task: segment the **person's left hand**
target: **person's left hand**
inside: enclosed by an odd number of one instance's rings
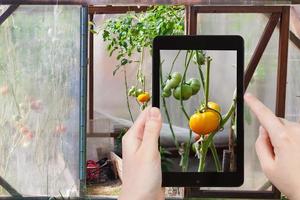
[[[140,115],[134,124],[124,136],[122,141],[123,169],[123,182],[121,195],[119,196],[119,200],[159,200],[164,199],[164,192],[161,187],[162,181],[161,163],[160,154],[158,148],[158,141],[162,123],[161,114],[159,108],[146,108]]]

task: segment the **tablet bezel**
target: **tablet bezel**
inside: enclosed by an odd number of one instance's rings
[[[160,79],[159,75],[160,59],[160,50],[233,50],[237,52],[237,93],[237,115],[237,145],[236,150],[237,168],[236,172],[162,172],[162,187],[169,187],[171,186],[176,187],[230,187],[243,185],[244,179],[244,120],[243,107],[244,103],[243,99],[244,87],[244,41],[241,36],[233,35],[207,35],[203,36],[197,35],[199,36],[159,36],[154,39],[153,44],[153,55],[152,78],[152,106],[160,108]]]

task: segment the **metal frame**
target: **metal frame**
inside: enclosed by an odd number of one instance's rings
[[[88,6],[82,6],[80,10],[80,66],[80,77],[81,75],[80,82],[80,116],[79,149],[79,168],[80,190],[80,197],[84,195],[84,191],[86,184],[86,142],[87,138],[86,136],[87,114],[87,73],[88,59],[87,61],[88,51]]]

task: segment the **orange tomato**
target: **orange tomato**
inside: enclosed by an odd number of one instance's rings
[[[27,134],[30,132],[28,128],[24,126],[21,126],[20,130],[19,128],[19,132],[26,135]]]
[[[66,128],[63,124],[60,124],[56,126],[56,133],[62,133],[66,132],[67,129]]]
[[[9,90],[9,89],[8,85],[3,85],[5,86],[1,86],[0,89],[0,94],[4,96],[8,94]]]
[[[138,94],[137,100],[142,103],[148,102],[150,100],[150,96],[148,92],[145,92],[141,93],[139,96]]]
[[[202,113],[198,112],[194,114],[190,117],[189,124],[191,130],[197,134],[202,135],[206,135],[211,133],[217,130],[219,126],[220,122],[220,117],[218,113],[214,111],[210,110]]]
[[[217,103],[213,102],[208,102],[208,107],[219,112],[220,113],[221,112],[221,108],[220,107]]]

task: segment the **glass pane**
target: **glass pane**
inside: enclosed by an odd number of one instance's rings
[[[80,42],[80,6],[20,6],[0,27],[0,139],[0,175],[20,193],[25,196],[56,195],[73,196],[78,195],[79,181],[79,142],[79,116]],[[0,187],[0,195],[9,195],[4,189]]]
[[[268,19],[267,15],[259,14],[198,14],[198,34],[211,34],[240,35],[245,39],[245,70],[253,53],[266,24]],[[259,97],[259,99],[274,111],[275,106],[277,61],[278,55],[278,30],[275,29],[270,41],[260,61],[257,69],[247,91],[248,91]],[[245,106],[245,162],[245,180],[243,186],[238,188],[226,188],[231,190],[234,189],[239,190],[243,189],[250,190],[257,190],[265,184],[267,180],[262,172],[256,155],[254,146],[258,133],[259,123],[249,110],[247,106]],[[206,188],[210,190],[214,188]]]

